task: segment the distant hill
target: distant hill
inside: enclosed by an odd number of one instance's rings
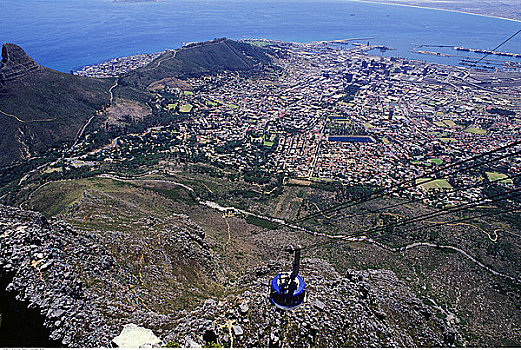
[[[0,166],[8,165],[17,160],[28,158],[33,155],[65,142],[73,140],[77,133],[96,110],[109,103],[109,89],[115,79],[98,79],[74,76],[49,69],[39,65],[18,46],[14,44],[4,44],[2,50],[2,59],[0,67]]]
[[[263,67],[271,65],[271,59],[266,50],[262,48],[245,43],[223,38],[201,43],[196,43],[187,45],[175,52],[170,51],[162,55],[144,67],[126,74],[121,80],[122,84],[145,88],[156,82],[166,78],[184,78],[195,77],[205,74],[212,74],[228,70],[233,71],[254,72],[263,68]]]

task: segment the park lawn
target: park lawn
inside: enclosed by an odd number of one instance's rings
[[[55,168],[48,168],[43,171],[43,173],[48,174],[56,172],[61,172],[63,168],[61,167],[57,167]]]
[[[207,100],[206,103],[208,106],[216,106],[220,105],[218,103],[213,101]]]
[[[424,190],[441,189],[452,189],[452,186],[449,184],[447,180],[443,179],[436,179],[432,180],[429,178],[420,178],[415,182],[424,188]]]
[[[264,41],[256,40],[254,41],[249,41],[247,42],[251,44],[252,45],[258,46],[261,47],[265,47],[271,44],[269,43]]]
[[[265,147],[272,147],[274,144],[274,142],[267,141],[265,140],[263,144]]]
[[[193,92],[189,91],[185,91],[183,92],[184,96],[192,96],[193,94]]]
[[[439,141],[446,143],[447,143],[457,142],[457,139],[449,137],[443,137],[438,139],[441,140]]]
[[[453,120],[447,119],[442,121],[444,122],[443,123],[447,126],[452,128],[458,126]]]
[[[488,176],[489,181],[496,181],[507,184],[513,184],[513,180],[511,179],[507,179],[509,177],[505,174],[497,172],[486,172],[487,178]],[[500,179],[504,179],[506,180],[502,180]],[[500,180],[501,180],[502,181],[497,181]]]
[[[488,132],[486,130],[474,127],[469,127],[463,131],[479,135],[484,135]]]
[[[367,129],[371,129],[375,127],[371,124],[369,123],[363,123],[363,126]]]
[[[432,163],[439,165],[440,165],[444,162],[441,159],[437,158],[433,158],[429,160]]]
[[[188,113],[192,110],[193,106],[190,104],[184,104],[180,107],[179,111],[182,113]]]
[[[238,105],[232,104],[228,104],[228,107],[232,109],[237,109],[240,107]]]
[[[179,103],[175,103],[171,104],[168,104],[167,107],[169,110],[172,110],[176,108],[178,104]]]

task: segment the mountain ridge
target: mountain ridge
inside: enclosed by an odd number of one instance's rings
[[[215,74],[223,71],[254,72],[262,67],[271,65],[272,61],[265,49],[241,42],[225,38],[221,38],[205,42],[189,44],[175,51],[169,51],[154,60],[144,67],[138,69],[125,74],[120,81],[124,85],[130,85],[144,88],[148,87],[153,83],[166,78],[179,78],[181,79],[195,77],[205,74]]]

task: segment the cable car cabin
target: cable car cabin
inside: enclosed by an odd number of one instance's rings
[[[306,294],[305,287],[305,283],[302,277],[298,275],[299,271],[301,246],[297,246],[286,249],[287,252],[294,253],[293,271],[290,273],[281,273],[276,275],[271,282],[270,301],[278,308],[286,310],[290,310],[298,307],[304,302]]]

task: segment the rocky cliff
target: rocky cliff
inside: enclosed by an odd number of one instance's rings
[[[251,347],[284,346],[304,347],[379,346],[451,346],[458,340],[458,334],[444,319],[443,310],[438,310],[426,305],[412,294],[408,287],[391,272],[380,270],[337,272],[325,261],[318,259],[304,260],[304,274],[308,287],[308,301],[296,311],[283,312],[270,305],[266,297],[271,276],[281,268],[282,261],[272,261],[237,278],[230,286],[230,292],[218,299],[210,298],[194,309],[164,314],[151,310],[140,295],[140,274],[125,266],[125,262],[117,261],[100,243],[100,237],[74,229],[60,221],[49,222],[39,214],[0,205],[0,277],[7,280],[7,292],[27,304],[29,308],[39,310],[51,339],[58,340],[67,346],[84,347],[109,346],[126,324],[131,323],[151,329],[166,343],[191,346],[214,342],[222,345]],[[180,246],[179,252],[189,264],[192,258],[185,250],[198,248],[208,261],[209,254],[202,235],[174,234],[172,240]],[[6,347],[18,344],[1,344]]]
[[[30,57],[26,54],[22,48],[15,44],[5,43],[2,48],[2,60],[0,64],[0,84],[3,84],[9,81],[19,79],[33,71],[40,69],[40,66]]]
[[[167,336],[165,341],[187,347],[214,342],[225,346],[246,347],[439,347],[454,346],[458,333],[438,315],[439,311],[428,306],[412,294],[406,285],[392,272],[384,270],[350,271],[341,275],[328,263],[319,259],[304,259],[308,296],[304,305],[294,311],[282,311],[273,307],[267,299],[271,274],[264,277],[255,277],[248,281],[241,281],[246,289],[238,295],[220,300],[207,299],[203,306],[185,314],[183,318]],[[280,267],[275,261],[271,265],[275,271]]]
[[[135,307],[131,304],[136,300],[128,299],[124,305],[120,305],[121,299],[132,298],[124,283],[137,283],[136,279],[115,263],[114,258],[96,243],[94,237],[85,232],[79,233],[61,222],[51,223],[37,213],[22,211],[12,208],[0,206],[0,269],[3,278],[11,278],[7,291],[28,304],[29,309],[37,309],[44,317],[44,325],[49,331],[51,339],[61,341],[64,345],[78,347],[97,347],[110,345],[111,339],[117,335],[120,324],[132,322],[149,325],[154,322],[160,322],[161,316]],[[106,294],[99,294],[92,284],[102,284]],[[120,317],[108,318],[107,315],[117,307]],[[121,295],[114,296],[109,293],[121,290]],[[2,346],[13,346],[17,344],[2,344]],[[4,322],[9,322],[8,317],[4,316]]]

